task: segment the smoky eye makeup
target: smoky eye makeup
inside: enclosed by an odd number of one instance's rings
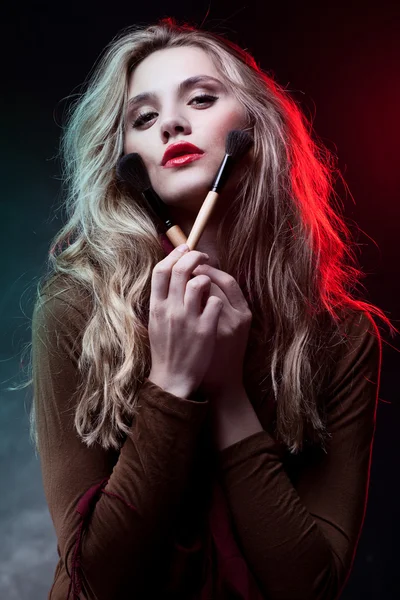
[[[202,106],[213,105],[219,98],[219,96],[206,93],[199,93],[189,100],[188,105],[198,106]],[[153,111],[140,111],[137,115],[135,110],[130,121],[130,125],[132,128],[136,128],[146,124],[151,119],[147,120],[147,118],[157,113]],[[196,104],[192,104],[195,102],[196,100]]]
[[[211,96],[220,94],[221,93],[228,93],[228,90],[223,82],[213,76],[199,75],[187,79],[180,83],[178,87],[178,96],[182,97],[185,92],[192,92],[196,85],[199,89],[198,94],[208,94]],[[142,108],[145,103],[149,103],[149,107],[156,108],[158,101],[157,94],[154,92],[143,92],[128,100],[128,104],[126,112],[125,123],[127,125],[131,125],[134,119],[138,117],[139,113],[142,114],[143,112]]]

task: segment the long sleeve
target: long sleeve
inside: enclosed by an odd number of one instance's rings
[[[339,597],[350,573],[365,515],[375,426],[381,362],[381,350],[379,341],[372,330],[376,326],[363,312],[349,319],[347,344],[342,346],[331,380],[326,390],[327,428],[331,435],[325,452],[321,449],[308,449],[293,460],[296,465],[290,476],[283,452],[271,433],[265,430],[254,434],[226,448],[219,453],[219,465],[222,484],[231,514],[238,544],[265,597],[271,600],[332,600]]]
[[[116,600],[145,597],[143,590],[157,582],[160,572],[154,577],[155,560],[160,557],[160,565],[166,562],[161,552],[189,476],[198,435],[207,415],[209,402],[200,403],[176,397],[146,379],[140,391],[140,411],[120,451],[106,451],[97,444],[89,448],[82,442],[74,428],[78,374],[79,345],[87,316],[79,307],[78,296],[60,293],[34,307],[32,330],[34,397],[42,475],[45,494],[57,537],[59,559],[49,597],[53,600],[66,600],[70,589],[74,551],[81,521],[77,508],[89,489],[102,482],[106,482],[92,509],[89,522],[83,533],[80,560],[82,576],[82,591],[79,597],[94,600]]]

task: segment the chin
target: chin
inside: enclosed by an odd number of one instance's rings
[[[196,194],[188,192],[184,194],[165,196],[162,199],[164,203],[170,206],[182,209],[191,210],[198,212],[200,209],[206,197],[208,192],[197,193]]]
[[[185,205],[194,205],[200,201],[202,203],[205,199],[213,183],[208,180],[194,183],[192,175],[183,181],[177,182],[171,182],[167,185],[161,186],[162,191],[161,193],[156,190],[159,195],[166,204],[172,203],[176,205],[180,204]]]

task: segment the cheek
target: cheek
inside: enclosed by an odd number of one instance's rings
[[[215,140],[218,141],[224,140],[223,144],[230,130],[245,128],[247,122],[247,118],[244,110],[238,109],[237,105],[234,106],[228,106],[224,111],[220,113],[219,118],[215,121],[213,130],[215,134]]]
[[[136,151],[135,145],[132,141],[131,136],[129,136],[129,132],[126,136],[125,134],[124,143],[124,152],[125,154],[129,154],[135,151]]]
[[[147,169],[149,169],[152,161],[149,155],[149,148],[148,144],[138,143],[138,141],[128,134],[125,138],[124,143],[124,153],[129,154],[134,152],[139,154],[144,162]]]

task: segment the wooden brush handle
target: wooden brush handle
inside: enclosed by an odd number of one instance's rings
[[[186,244],[187,240],[186,236],[182,230],[179,226],[180,225],[175,224],[166,231],[166,235],[174,246],[175,248],[182,244]]]
[[[186,236],[179,226],[180,225],[175,225],[166,231],[166,235],[174,246],[176,247],[182,244],[187,244],[190,250],[194,250],[195,249],[200,238],[214,209],[219,194],[217,192],[209,191],[205,200],[204,201],[198,214],[188,238]]]
[[[185,242],[188,246],[190,251],[195,249],[200,238],[215,207],[219,195],[217,192],[209,191],[206,198],[203,203],[188,237],[187,241]]]

